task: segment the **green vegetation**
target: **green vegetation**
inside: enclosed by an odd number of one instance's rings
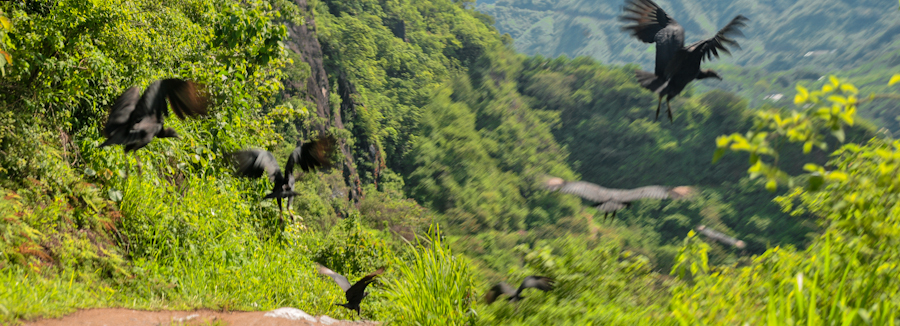
[[[897,211],[894,197],[899,143],[879,136],[856,112],[891,97],[869,99],[844,79],[796,83],[800,111],[748,110],[749,101],[730,92],[688,90],[673,103],[675,123],[652,121],[654,98],[631,78],[635,65],[609,66],[584,57],[552,59],[515,53],[511,39],[492,28],[493,18],[472,9],[471,1],[397,1],[169,0],[59,1],[0,3],[0,50],[5,52],[0,95],[0,322],[16,322],[91,307],[174,309],[268,310],[286,305],[339,318],[355,318],[355,313],[337,306],[344,294],[328,278],[315,273],[316,262],[354,280],[382,266],[387,268],[362,305],[362,317],[400,325],[484,324],[707,324],[828,322],[885,324],[897,322]],[[119,148],[97,148],[109,106],[126,88],[171,76],[206,84],[212,103],[210,118],[166,121],[182,138],[156,140],[135,155],[124,155]],[[295,189],[300,194],[281,224],[277,205],[261,198],[271,187],[268,180],[235,179],[227,153],[246,147],[266,148],[283,158],[298,142],[315,138],[326,131],[342,142],[335,169],[299,175]],[[641,201],[604,223],[576,197],[545,191],[539,183],[547,174],[625,188],[654,184],[699,186],[703,192],[693,201]],[[515,283],[535,273],[557,279],[554,292],[529,291],[522,302],[485,305],[480,298],[494,281]],[[690,230],[702,223],[748,242],[744,251],[700,240]],[[896,86],[883,86],[885,77],[861,76],[881,83],[885,93],[896,94]]]

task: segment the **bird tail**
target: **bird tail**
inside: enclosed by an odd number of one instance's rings
[[[640,70],[638,70],[634,73],[637,79],[641,86],[655,93],[659,93],[667,84],[667,81],[661,78],[653,73]]]

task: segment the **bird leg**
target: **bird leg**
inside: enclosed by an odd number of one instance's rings
[[[276,201],[279,207],[279,218],[281,225],[284,225],[285,223],[283,216],[282,199],[280,196],[276,196]]]
[[[658,98],[658,105],[656,111],[656,115],[655,120],[658,121],[658,117],[660,112],[662,100],[662,96],[661,96],[659,97]]]
[[[139,176],[140,175],[142,175],[142,165],[139,154],[136,150],[135,153],[135,157],[137,164],[137,168]]]
[[[669,104],[670,99],[668,97],[666,102],[667,104],[667,110],[668,116],[670,120],[670,122],[673,122],[673,116],[671,111],[670,102]]]

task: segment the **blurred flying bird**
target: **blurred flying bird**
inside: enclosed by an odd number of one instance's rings
[[[746,246],[745,242],[729,236],[723,233],[708,228],[704,225],[698,225],[697,228],[698,232],[708,237],[709,238],[727,245],[742,249]]]
[[[174,129],[164,127],[164,121],[169,113],[166,100],[171,104],[172,110],[179,118],[203,116],[207,114],[207,99],[198,90],[198,84],[180,79],[164,79],[152,82],[142,94],[139,87],[131,87],[121,95],[112,106],[106,123],[103,130],[103,135],[108,139],[98,147],[104,147],[117,144],[123,146],[126,153],[138,150],[151,142],[154,137],[163,138],[179,138]],[[137,166],[140,170],[140,159]]]
[[[357,312],[358,316],[360,315],[360,302],[369,294],[364,290],[370,283],[374,282],[376,276],[384,272],[384,268],[380,268],[374,272],[363,277],[355,283],[351,285],[347,278],[321,265],[317,264],[319,274],[330,276],[341,288],[345,293],[347,303],[337,303],[335,304]]]
[[[641,86],[658,94],[658,104],[655,118],[658,119],[662,98],[666,96],[667,112],[671,122],[672,114],[669,101],[682,92],[686,85],[695,79],[713,78],[722,79],[714,70],[700,69],[700,65],[703,60],[711,60],[713,56],[719,57],[718,51],[731,54],[726,45],[739,49],[739,44],[731,37],[743,35],[739,28],[745,26],[748,19],[741,15],[735,17],[712,38],[699,41],[684,48],[684,29],[660,7],[650,0],[626,0],[624,10],[625,14],[619,19],[632,24],[621,28],[645,43],[656,43],[656,64],[654,73],[640,70],[636,70],[636,76]]]
[[[292,190],[296,180],[293,173],[295,164],[306,173],[317,168],[331,165],[329,158],[335,147],[335,139],[331,136],[326,136],[317,140],[297,146],[288,157],[283,174],[272,152],[259,149],[245,149],[232,154],[236,164],[237,175],[243,177],[258,178],[266,174],[273,185],[272,191],[264,197],[264,199],[275,198],[281,211],[283,210],[282,199],[286,197],[289,210],[292,206],[293,198],[298,194]]]
[[[518,289],[516,289],[504,282],[500,282],[494,285],[485,295],[485,300],[487,304],[491,304],[501,295],[505,295],[509,296],[508,301],[515,302],[524,299],[524,296],[521,296],[522,291],[527,288],[535,288],[544,291],[548,291],[553,289],[554,280],[548,277],[538,276],[528,276],[523,281]]]
[[[632,189],[613,189],[607,188],[591,183],[583,181],[566,181],[560,178],[552,177],[546,181],[545,186],[552,191],[558,191],[562,193],[573,194],[598,204],[595,208],[605,213],[604,218],[611,212],[614,219],[617,210],[630,207],[632,201],[643,199],[679,199],[691,196],[697,191],[694,188],[686,186],[672,187],[653,185]]]

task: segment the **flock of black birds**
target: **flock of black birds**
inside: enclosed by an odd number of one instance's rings
[[[654,72],[636,70],[636,77],[641,86],[659,95],[656,116],[657,121],[663,97],[666,97],[667,113],[671,122],[673,118],[669,101],[683,91],[687,84],[696,79],[721,78],[714,70],[700,69],[701,62],[719,56],[719,52],[730,53],[728,47],[741,48],[731,37],[741,35],[740,29],[749,20],[739,14],[713,37],[684,46],[684,29],[652,0],[625,0],[624,14],[620,19],[630,24],[622,28],[644,43],[656,43],[656,63]],[[122,145],[126,153],[135,152],[149,144],[153,138],[178,138],[176,131],[163,125],[169,113],[166,99],[179,119],[207,116],[208,100],[197,83],[174,78],[153,81],[142,94],[139,87],[133,87],[124,92],[112,106],[102,134],[107,138],[99,147]],[[336,143],[334,136],[326,135],[318,139],[297,146],[288,157],[283,172],[272,152],[260,149],[244,149],[231,154],[238,177],[258,178],[266,175],[274,187],[263,199],[275,198],[282,213],[282,200],[286,199],[289,210],[293,202],[295,181],[294,167],[298,166],[304,172],[331,165],[330,158]],[[629,207],[633,201],[641,199],[675,199],[688,198],[697,191],[691,187],[648,186],[632,189],[611,189],[583,181],[566,181],[560,178],[550,177],[545,183],[547,190],[576,195],[596,203],[595,208],[614,218],[616,211]],[[332,278],[345,293],[347,303],[335,304],[360,313],[360,303],[368,294],[365,290],[385,268],[381,268],[351,285],[347,278],[319,264],[317,272]],[[524,298],[521,293],[529,287],[548,292],[553,289],[553,278],[532,275],[525,278],[517,289],[502,281],[493,285],[485,295],[486,304],[493,303],[500,295],[507,295],[509,302],[516,302]],[[743,248],[745,243],[702,225],[697,227],[699,233],[727,245]],[[140,174],[141,165],[138,157],[138,170]]]

